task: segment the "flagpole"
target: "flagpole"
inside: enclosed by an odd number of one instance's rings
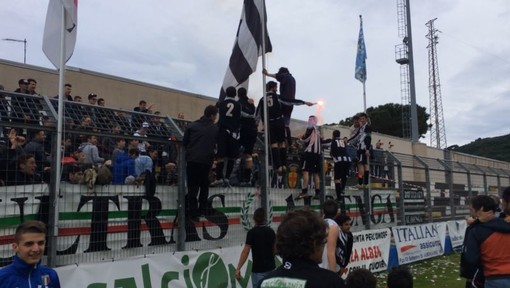
[[[48,263],[53,262],[56,257],[57,248],[56,247],[59,225],[58,203],[60,192],[61,159],[63,115],[64,83],[65,65],[66,59],[65,59],[66,33],[65,27],[66,19],[66,14],[64,5],[61,4],[61,20],[60,53],[59,81],[58,94],[57,131],[57,133],[55,141],[56,143],[53,150],[54,152],[55,165],[53,171],[54,189],[50,189],[50,209],[53,213],[50,213],[50,221],[48,222],[55,224],[51,227],[51,232],[50,236],[55,240],[51,242],[53,245],[49,246],[48,257]]]
[[[264,155],[265,153],[264,161],[265,165],[264,190],[266,191],[266,195],[264,203],[262,203],[262,207],[264,207],[266,211],[266,215],[269,215],[270,201],[270,190],[269,167],[269,150],[268,131],[269,127],[268,122],[267,96],[266,85],[266,75],[263,74],[262,80],[263,92],[264,117],[263,121],[264,125]],[[262,0],[262,11],[261,15],[262,35],[262,68],[266,70],[266,55],[265,57],[266,49],[266,34],[265,15],[266,11],[265,0]],[[267,217],[269,223],[273,221]]]
[[[363,93],[364,109],[364,113],[366,113],[367,106],[366,103],[366,89],[365,82],[364,80],[362,85],[363,87]]]

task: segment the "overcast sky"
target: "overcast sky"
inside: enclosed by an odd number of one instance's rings
[[[229,60],[242,7],[242,0],[107,0],[80,0],[78,8],[78,36],[74,55],[66,65],[151,83],[213,97],[218,95]],[[397,32],[397,0],[267,0],[268,30],[273,46],[273,53],[267,55],[267,70],[275,72],[282,66],[287,66],[297,80],[297,98],[312,101],[322,100],[325,104],[323,108],[298,106],[292,117],[304,120],[311,114],[320,114],[324,123],[336,122],[363,110],[362,84],[354,78],[354,67],[359,26],[359,15],[363,14],[365,39],[368,57],[367,62],[368,79],[366,83],[367,107],[401,102],[399,65],[395,61],[395,45],[402,43]],[[441,31],[437,48],[446,133],[448,145],[468,143],[478,138],[498,136],[510,133],[510,118],[507,114],[510,106],[510,0],[411,0],[417,103],[429,109],[427,31],[426,22],[436,17],[435,27]],[[38,0],[0,0],[0,38],[28,39],[27,64],[54,68],[42,52],[42,38],[48,1]],[[23,43],[0,41],[0,58],[23,63]],[[261,64],[250,82],[249,96],[259,100],[262,89]],[[427,144],[431,143],[428,137],[420,140]]]

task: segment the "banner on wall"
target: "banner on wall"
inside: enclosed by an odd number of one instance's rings
[[[453,248],[462,246],[464,239],[465,233],[466,227],[467,229],[467,224],[466,220],[457,220],[453,221],[447,221],[447,227],[451,242]]]
[[[445,234],[446,225],[436,225],[436,223],[429,223],[429,224],[406,226],[400,226],[392,227],[393,234],[398,256],[398,261],[399,265],[406,264],[433,257],[442,255],[444,250],[442,245],[444,245],[441,240],[441,234]]]
[[[117,287],[204,287],[251,287],[251,270],[252,264],[251,259],[246,262],[243,268],[241,281],[237,281],[235,277],[236,266],[243,246],[232,247],[198,252],[194,251],[176,252],[172,254],[159,254],[112,262],[72,265],[56,268],[62,287],[112,288]]]
[[[368,269],[372,272],[382,271],[387,269],[391,239],[391,235],[390,231],[387,227],[386,229],[367,230],[353,233],[353,237],[354,241],[353,245],[353,249],[349,263],[347,267],[348,271],[347,271],[341,275],[344,279],[350,271],[360,268]]]

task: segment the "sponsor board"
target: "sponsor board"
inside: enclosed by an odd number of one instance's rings
[[[387,270],[391,238],[391,230],[387,228],[385,229],[381,229],[367,230],[353,233],[353,249],[347,268],[349,270],[342,274],[342,278],[346,278],[349,272],[356,269],[361,268],[369,269],[372,272],[377,272]]]
[[[453,248],[462,246],[464,241],[465,231],[467,227],[467,223],[466,220],[456,220],[454,221],[448,221],[446,222],[451,242]]]
[[[398,256],[398,261],[399,265],[406,264],[433,257],[438,256],[443,254],[444,236],[441,240],[441,234],[445,234],[444,229],[445,225],[436,225],[436,223],[431,223],[427,224],[406,226],[400,226],[392,227],[393,234]]]
[[[109,259],[114,260],[141,255],[175,251],[178,237],[177,216],[177,200],[178,192],[176,186],[157,186],[155,196],[146,196],[144,186],[126,185],[97,185],[92,191],[85,186],[62,183],[61,192],[58,198],[58,212],[57,265],[87,262],[100,262]],[[231,187],[233,188],[211,188],[209,200],[213,213],[202,218],[199,223],[185,223],[185,250],[200,250],[242,245],[245,237],[245,229],[249,229],[253,211],[262,205],[260,191],[254,188]],[[15,227],[24,220],[37,219],[49,224],[49,213],[50,209],[48,185],[43,184],[33,185],[0,187],[0,266],[8,264],[13,254],[10,245],[12,241]],[[396,209],[395,192],[391,190],[373,190],[370,197],[371,205],[370,217],[367,217],[366,202],[359,190],[348,190],[343,196],[348,215],[353,219],[352,231],[364,230],[368,220],[374,229],[386,228],[396,225]],[[290,195],[298,195],[299,189],[272,189],[270,200],[270,216],[273,220],[272,228],[276,228],[282,216],[292,205],[286,200]],[[311,204],[313,209],[319,210],[319,200],[313,200]],[[304,205],[303,201],[296,201],[291,207],[298,208]]]
[[[251,258],[246,262],[241,273],[241,278],[238,282],[235,276],[236,267],[242,247],[238,246],[199,252],[195,251],[178,252],[154,255],[146,255],[110,263],[91,263],[61,267],[55,269],[59,276],[62,287],[111,288],[121,287],[126,288],[135,288],[139,287],[148,288],[154,287],[197,288],[220,287],[251,287],[251,271],[252,263]],[[278,265],[282,263],[278,259],[274,259]]]

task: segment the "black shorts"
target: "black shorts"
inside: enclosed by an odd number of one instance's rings
[[[273,120],[269,121],[269,136],[270,144],[279,143],[285,142],[285,129],[284,122],[283,118],[279,118],[281,119]]]
[[[303,153],[303,158],[302,171],[306,171],[310,173],[319,173],[320,171],[321,159],[320,154],[308,152]]]
[[[255,126],[251,125],[241,125],[239,143],[241,147],[242,145],[244,149],[243,153],[246,154],[250,154],[250,156],[253,152],[253,149],[256,141],[257,135],[257,129]]]
[[[366,155],[366,150],[364,149],[358,149],[357,151],[358,163],[361,164],[368,164],[368,157]]]
[[[219,128],[219,134],[218,132],[217,152],[217,157],[220,158],[228,157],[229,158],[237,158],[239,154],[239,140],[234,138],[231,134],[224,129]],[[211,141],[213,141],[212,138]]]
[[[350,161],[342,161],[334,163],[334,180],[342,179],[342,178],[347,176],[348,174],[351,163]]]

